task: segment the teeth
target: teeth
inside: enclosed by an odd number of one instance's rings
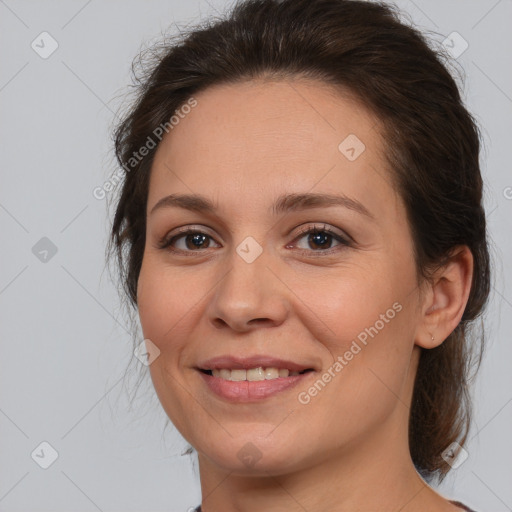
[[[279,370],[276,368],[272,367],[270,368],[266,368],[265,371],[265,379],[269,380],[274,379],[279,377]]]
[[[220,377],[227,380],[230,380],[231,374],[231,370],[227,369],[221,369],[220,371],[218,370],[212,370],[214,376]],[[214,373],[217,372],[217,375]]]
[[[246,376],[247,373],[245,369],[234,369],[236,370],[231,370],[231,374],[229,380],[234,381],[242,381],[246,380],[247,374]]]
[[[263,368],[259,367],[257,368],[250,369],[246,371],[246,377],[248,381],[258,381],[265,380],[265,373]]]
[[[232,381],[256,381],[271,380],[281,377],[296,376],[300,374],[297,371],[291,372],[287,369],[279,369],[275,367],[264,368],[262,367],[255,367],[257,368],[245,369],[212,369],[212,376],[217,377]]]

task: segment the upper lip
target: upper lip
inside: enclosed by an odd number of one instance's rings
[[[240,357],[229,355],[222,355],[201,362],[197,367],[201,370],[224,369],[247,369],[259,367],[267,368],[274,367],[280,369],[286,369],[299,372],[308,369],[315,369],[312,364],[306,364],[297,363],[292,361],[265,355],[255,355],[247,357]]]

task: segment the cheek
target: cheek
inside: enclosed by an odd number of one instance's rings
[[[322,320],[336,335],[332,345],[339,352],[349,350],[354,340],[367,352],[378,353],[380,358],[385,359],[380,352],[400,350],[400,346],[409,348],[414,318],[413,306],[416,287],[416,279],[414,262],[410,250],[404,253],[384,249],[358,262],[351,262],[350,267],[341,269],[335,279],[324,280],[319,292],[312,296],[312,302],[317,304],[317,310],[322,316]],[[378,343],[371,343],[374,339]]]
[[[138,311],[143,332],[145,337],[151,339],[164,352],[174,339],[181,339],[175,334],[182,330],[186,320],[200,300],[199,287],[194,284],[194,278],[178,277],[174,271],[155,261],[150,257],[145,257],[139,277],[137,294],[138,300]]]
[[[184,330],[191,327],[187,325],[194,302],[188,293],[181,292],[180,287],[183,283],[176,285],[176,281],[170,271],[150,257],[145,256],[139,277],[137,293],[138,301],[138,311],[144,338],[150,339],[160,350],[160,355],[150,364],[149,370],[156,394],[168,416],[176,427],[181,431],[185,428],[182,422],[187,413],[182,406],[187,400],[182,396],[184,384],[178,370],[183,353],[186,348]]]
[[[332,425],[326,434],[332,437],[332,442],[337,442],[342,437],[349,439],[380,428],[393,413],[408,414],[406,404],[408,399],[404,394],[409,375],[412,349],[412,333],[407,316],[406,308],[396,304],[396,309],[380,308],[366,303],[359,314],[351,308],[347,308],[339,317],[338,321],[340,336],[327,346],[332,363],[328,368],[324,368],[323,375],[329,382],[324,386],[315,384],[315,388],[304,389],[300,398],[302,403],[310,400],[308,407],[313,411],[318,424]],[[382,311],[388,323],[378,317]],[[334,374],[332,378],[325,374]]]
[[[328,278],[322,278],[296,283],[294,290],[313,311],[327,334],[319,338],[332,345],[339,352],[343,352],[348,349],[352,340],[359,338],[362,343],[371,336],[384,331],[389,331],[389,326],[394,323],[399,314],[398,310],[402,309],[401,299],[402,295],[400,287],[381,277],[383,275],[389,276],[389,272],[385,272],[382,263],[376,262],[363,268],[354,266],[342,270],[336,275],[331,274]]]
[[[408,371],[413,344],[414,326],[413,296],[409,292],[414,279],[413,266],[403,266],[399,273],[393,264],[376,263],[365,268],[352,268],[350,272],[341,272],[336,280],[324,280],[316,293],[304,287],[302,291],[308,305],[315,305],[315,313],[319,320],[318,324],[327,334],[319,338],[327,350],[331,370],[336,376],[330,392],[324,396],[326,400],[353,411],[362,410],[357,404],[372,404],[383,413],[401,394]],[[333,367],[337,360],[338,365]]]

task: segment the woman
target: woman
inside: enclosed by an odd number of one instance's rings
[[[163,45],[140,84],[138,100],[115,133],[117,159],[126,172],[112,227],[111,249],[116,251],[127,295],[140,317],[152,380],[166,414],[198,454],[203,512],[266,510],[402,511],[406,512],[471,510],[438,494],[428,483],[442,479],[463,453],[470,421],[468,328],[485,306],[489,290],[489,263],[479,161],[479,131],[461,101],[456,84],[436,54],[417,31],[399,22],[398,15],[383,4],[343,0],[256,0],[239,3],[229,16]]]

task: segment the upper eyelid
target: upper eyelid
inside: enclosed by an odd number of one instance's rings
[[[311,230],[324,231],[324,230],[350,239],[353,238],[345,231],[341,229],[324,222],[318,222],[312,221],[308,223],[304,223],[299,226],[292,229],[285,233],[285,236],[289,236],[294,230],[300,230],[295,235],[300,235]],[[208,232],[210,231],[214,231],[214,229],[204,225],[197,225],[193,224],[191,225],[187,225],[176,228],[178,231],[171,236],[168,234],[163,237],[170,239],[179,236],[189,234],[189,232],[195,232],[208,235],[214,238],[216,237]]]
[[[160,238],[158,245],[161,247],[165,247],[169,246],[177,240],[190,234],[203,234],[215,241],[214,236],[207,232],[211,229],[205,226],[193,225],[187,225],[177,228],[178,232],[171,234],[167,234]],[[191,250],[186,252],[192,252]]]
[[[289,235],[297,229],[297,231],[292,241],[294,241],[303,236],[316,230],[318,232],[326,232],[335,238],[337,238],[342,241],[346,245],[355,245],[356,241],[347,231],[341,228],[325,222],[315,221],[309,221],[311,222],[304,223],[290,231],[287,235]]]
[[[166,236],[170,236],[171,232],[174,233],[173,236],[178,236],[182,234],[186,234],[188,230],[189,231],[195,231],[200,232],[206,234],[210,234],[207,232],[216,231],[208,226],[200,224],[184,224],[186,225],[179,226],[168,231]]]
[[[321,232],[325,231],[331,234],[336,235],[348,241],[352,240],[352,237],[347,233],[339,228],[337,228],[326,223],[314,223],[307,224],[300,227],[296,237],[301,235],[306,234],[314,230]]]

